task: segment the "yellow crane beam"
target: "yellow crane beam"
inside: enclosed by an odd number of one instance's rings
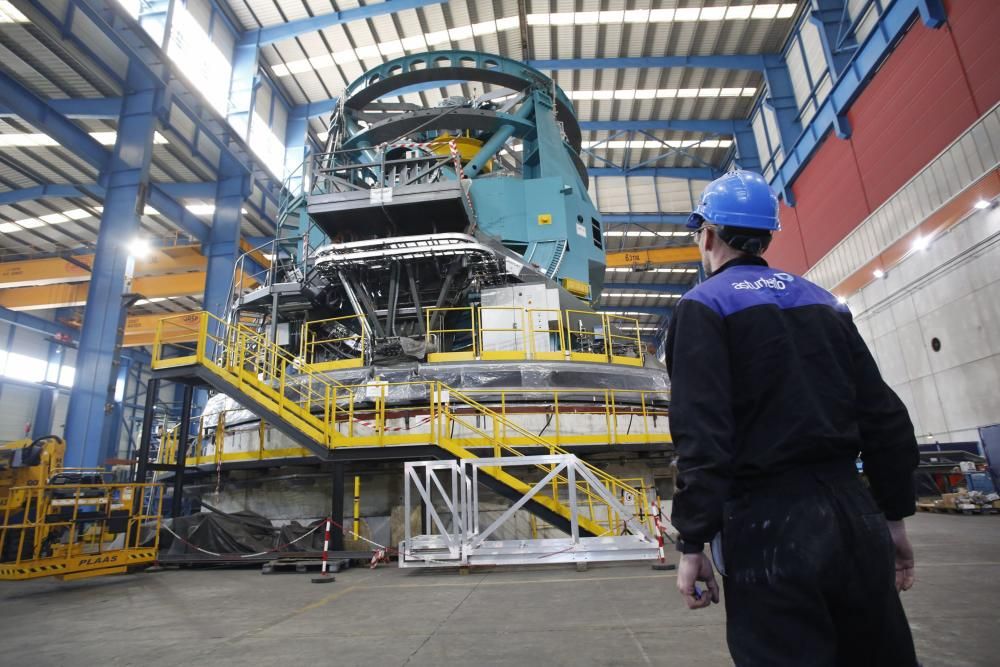
[[[90,254],[73,256],[71,260],[59,257],[9,262],[0,262],[0,288],[17,288],[21,287],[86,282],[90,280],[90,271],[87,267],[92,267],[94,256]],[[151,252],[149,257],[135,262],[135,276],[156,275],[202,270],[206,269],[207,259],[202,255],[198,244],[157,248]]]
[[[158,322],[165,317],[171,317],[172,323],[187,323],[191,325],[191,336],[185,340],[180,332],[171,334],[171,341],[176,343],[185,342],[191,342],[197,339],[197,326],[200,317],[199,312],[193,311],[181,320],[177,318],[184,313],[163,313],[129,316],[125,324],[123,345],[127,347],[145,346],[152,345],[154,340]]]
[[[90,280],[90,271],[95,257],[91,254],[72,255],[72,260],[60,257],[4,262],[0,262],[0,289],[86,282]],[[205,271],[208,262],[201,251],[201,246],[197,244],[154,247],[147,258],[136,261],[134,275],[138,277],[200,271]],[[262,266],[267,267],[270,263],[260,251],[254,251],[247,241],[241,239],[240,248]]]
[[[13,310],[24,311],[83,306],[86,302],[89,283],[67,283],[5,289],[0,291],[0,306]],[[148,299],[202,295],[207,275],[204,271],[135,278],[132,284],[132,292],[137,293]],[[239,277],[243,285],[248,286],[255,284],[253,278],[244,274]]]
[[[607,253],[606,258],[606,264],[610,267],[620,267],[673,264],[699,262],[701,258],[697,246],[690,245],[686,246],[679,246],[630,250]]]

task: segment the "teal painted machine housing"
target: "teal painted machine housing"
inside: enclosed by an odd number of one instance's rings
[[[581,191],[579,179],[568,183],[566,177],[552,176],[535,179],[524,179],[480,177],[471,183],[470,193],[475,208],[479,230],[501,240],[506,247],[521,254],[528,263],[558,282],[564,277],[591,285],[591,299],[599,297],[603,282],[605,263],[602,222],[586,191]],[[569,174],[575,177],[575,170]]]
[[[355,161],[369,163],[371,172],[379,182],[384,177],[379,164],[382,149],[406,136],[416,145],[444,134],[466,133],[483,142],[474,155],[457,168],[443,165],[438,171],[445,180],[466,182],[472,210],[470,229],[497,239],[561,287],[565,278],[589,286],[589,299],[598,300],[603,286],[605,270],[603,223],[589,196],[587,169],[580,158],[581,132],[571,101],[550,77],[518,61],[496,55],[464,51],[438,51],[401,57],[370,70],[348,86],[330,126],[340,123],[338,132],[330,131],[330,137],[342,137],[341,143],[327,145],[327,151],[341,150]],[[472,109],[470,100],[434,114],[432,109],[407,112],[362,126],[357,120],[369,104],[407,88],[457,80],[485,84],[517,91],[514,102]],[[501,151],[519,149],[518,166],[503,173],[486,167]],[[393,196],[402,195],[403,187],[397,187]]]
[[[482,175],[472,181],[470,192],[480,229],[501,239],[510,248],[522,253],[528,263],[536,266],[550,278],[561,283],[562,277],[590,284],[590,299],[597,300],[602,289],[605,270],[603,224],[589,197],[588,188],[575,157],[575,152],[557,120],[550,88],[536,88],[531,95],[531,119],[535,126],[534,132],[523,137],[522,151],[523,167],[522,178],[492,178]]]

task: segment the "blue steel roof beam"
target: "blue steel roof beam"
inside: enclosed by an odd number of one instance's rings
[[[57,322],[50,321],[24,311],[16,311],[0,306],[0,320],[16,326],[25,328],[51,336],[59,334],[70,336],[74,341],[78,337],[78,331],[70,327]]]
[[[35,200],[47,198],[69,198],[87,196],[91,195],[83,188],[96,187],[95,185],[83,186],[59,184],[46,184],[37,186],[0,192],[0,205],[9,205],[24,201]]]
[[[685,225],[689,214],[688,213],[629,213],[625,214],[611,213],[601,213],[602,222],[606,224],[628,224],[651,225]]]
[[[118,97],[109,98],[68,98],[50,99],[45,102],[55,112],[72,119],[110,119],[117,118],[121,110],[122,99]],[[0,100],[0,117],[6,118],[17,115]]]
[[[545,71],[630,68],[701,68],[739,70],[763,70],[766,65],[765,60],[770,54],[748,54],[744,55],[676,56],[566,59],[532,60],[526,63],[536,69]]]
[[[739,168],[752,170],[760,172],[762,168],[758,149],[753,130],[748,121],[741,127],[738,126],[734,134],[734,149],[733,158]]]
[[[941,0],[894,0],[882,14],[838,79],[833,85],[826,99],[803,130],[798,140],[786,147],[784,161],[771,181],[773,187],[786,195],[786,203],[792,206],[790,186],[825,136],[831,129],[846,138],[850,135],[850,129],[846,120],[846,112],[902,36],[917,14],[927,27],[938,28],[944,23],[945,13]]]
[[[586,121],[580,123],[581,130],[588,131],[654,131],[658,130],[669,131],[682,131],[701,132],[724,135],[732,135],[744,129],[749,129],[749,123],[746,119],[734,120],[646,120]]]
[[[253,174],[259,190],[266,192],[280,188],[280,184],[267,172],[260,169],[261,165],[243,140],[235,140],[227,122],[197,94],[193,93],[183,80],[181,71],[162,51],[154,41],[135,21],[116,0],[70,0],[73,6],[89,18],[106,37],[131,60],[140,63],[145,75],[166,88],[169,101],[185,114],[222,153],[228,153],[247,171]],[[29,0],[39,11],[52,18],[52,15],[39,0]],[[169,127],[169,116],[164,114],[164,124]],[[273,199],[277,194],[270,192]]]
[[[764,72],[765,84],[765,92],[762,103],[774,113],[780,137],[780,142],[783,147],[791,147],[801,134],[801,125],[798,118],[799,110],[787,65],[784,60],[777,62],[771,62]]]
[[[631,312],[640,313],[646,315],[660,315],[658,316],[668,315],[672,312],[672,308],[668,307],[633,306],[615,305],[602,304],[597,306],[595,310],[599,312]]]
[[[289,39],[353,21],[363,20],[387,14],[439,4],[445,0],[382,0],[384,1],[341,11],[336,11],[291,21],[285,23],[244,32],[240,39],[240,44],[251,44],[262,46]]]
[[[0,70],[0,99],[22,119],[54,139],[62,146],[101,172],[103,172],[109,160],[109,152],[71,120],[49,108],[46,102],[25,87],[4,71]]]
[[[825,59],[833,82],[837,79],[858,47],[854,31],[856,23],[851,20],[847,0],[811,0],[807,20],[817,28]]]
[[[593,177],[608,176],[655,176],[686,179],[712,180],[724,173],[716,168],[690,167],[649,167],[638,169],[623,169],[619,167],[610,168],[590,167],[587,172]]]
[[[617,282],[613,283],[604,283],[603,290],[638,290],[658,294],[668,294],[681,295],[687,292],[691,287],[691,285],[668,284],[646,284],[630,282]]]

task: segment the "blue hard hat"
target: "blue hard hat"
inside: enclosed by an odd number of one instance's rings
[[[736,170],[726,174],[710,183],[703,192],[700,202],[688,219],[686,227],[690,229],[697,229],[705,221],[723,226],[730,226],[771,231],[781,230],[778,215],[778,198],[767,182],[760,174],[745,170]]]

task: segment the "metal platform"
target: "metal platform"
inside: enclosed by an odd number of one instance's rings
[[[404,471],[404,540],[399,547],[399,567],[403,568],[641,560],[657,558],[657,545],[645,525],[644,508],[626,504],[632,499],[615,497],[575,455],[543,455],[533,456],[486,458],[406,464]],[[520,494],[505,494],[514,503],[488,525],[481,521],[479,483],[497,478],[497,470],[516,466],[540,468],[547,472],[532,485],[525,484]],[[568,537],[506,540],[491,539],[521,508],[540,516],[567,533]],[[425,534],[415,535],[411,524],[414,502],[423,503]],[[541,493],[561,477],[565,493],[557,499]],[[568,518],[545,510],[554,501],[568,509]],[[605,517],[594,517],[595,497]],[[479,477],[484,468],[490,472]],[[514,490],[509,483],[505,490]]]

